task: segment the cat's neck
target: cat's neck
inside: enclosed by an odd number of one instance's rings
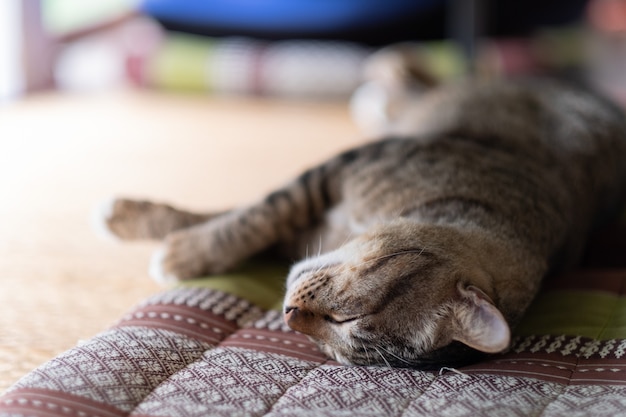
[[[509,322],[513,324],[519,320],[519,313],[525,309],[539,289],[541,280],[548,273],[548,263],[546,254],[527,247],[525,242],[500,235],[489,228],[485,228],[472,221],[426,222],[416,219],[401,219],[403,229],[413,232],[418,242],[428,248],[429,242],[437,242],[435,250],[455,258],[464,268],[461,278],[482,289],[495,301]]]
[[[525,310],[539,289],[541,281],[548,272],[548,260],[545,254],[527,247],[522,241],[500,236],[496,233],[473,225],[465,224],[461,226],[454,226],[463,238],[468,258],[473,258],[475,264],[486,274],[493,289],[494,299],[499,300],[498,306],[510,323],[515,324],[519,319],[519,313]]]

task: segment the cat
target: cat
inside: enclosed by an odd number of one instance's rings
[[[555,81],[472,81],[438,87],[406,102],[389,123],[395,134],[344,152],[308,170],[288,184],[248,206],[217,213],[195,214],[157,202],[114,199],[102,217],[107,228],[121,239],[165,239],[151,261],[151,275],[161,280],[183,280],[231,270],[241,261],[278,245],[286,256],[302,259],[293,265],[287,277],[283,316],[292,329],[308,335],[324,353],[342,364],[396,366],[426,369],[467,363],[484,355],[507,351],[512,332],[548,275],[577,265],[591,229],[620,211],[626,193],[626,122],[620,110],[600,97]]]

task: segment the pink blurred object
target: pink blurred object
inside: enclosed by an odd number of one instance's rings
[[[113,31],[136,18],[137,12],[130,12],[82,29],[60,35],[54,35],[47,30],[43,21],[41,0],[21,0],[19,4],[21,20],[21,37],[22,41],[21,50],[21,65],[23,76],[23,89],[25,94],[57,87],[58,83],[55,74],[59,59],[67,46],[84,39],[100,34]]]
[[[54,58],[56,53],[56,43],[54,39],[48,35],[43,25],[41,13],[41,2],[38,0],[22,0],[21,4],[22,30],[22,53],[23,83],[25,92],[31,92],[44,89],[48,89],[54,86],[53,75]]]
[[[626,0],[593,0],[589,3],[588,10],[588,17],[592,27],[602,31],[615,32],[626,32]]]
[[[602,92],[622,105],[626,107],[626,0],[591,0],[588,6],[587,18],[590,29],[590,34],[587,47],[588,73],[591,83]]]

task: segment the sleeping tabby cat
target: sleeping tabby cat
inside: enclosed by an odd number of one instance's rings
[[[552,82],[480,82],[476,81],[438,89],[404,105],[394,116],[395,134],[341,154],[313,168],[254,204],[220,213],[193,214],[160,203],[115,199],[104,218],[109,231],[122,238],[165,238],[151,265],[151,274],[161,280],[181,280],[227,271],[244,259],[277,245],[301,260],[293,266],[287,279],[283,318],[290,327],[311,337],[327,355],[345,364],[427,367],[456,365],[474,358],[474,354],[502,352],[510,344],[510,329],[517,324],[547,274],[577,264],[590,228],[618,211],[626,190],[626,123],[617,108],[592,95]]]

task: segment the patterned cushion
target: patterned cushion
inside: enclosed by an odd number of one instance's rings
[[[259,266],[256,277],[248,268],[248,272],[196,282],[189,286],[168,290],[145,301],[123,317],[117,325],[68,351],[25,376],[0,397],[0,416],[307,416],[615,416],[626,414],[626,269],[583,270],[550,281],[519,328],[511,351],[467,367],[430,372],[380,367],[347,367],[326,359],[306,337],[292,331],[283,324],[279,311],[270,307],[280,305],[280,274]],[[248,300],[259,296],[259,282],[265,290],[260,304]]]

